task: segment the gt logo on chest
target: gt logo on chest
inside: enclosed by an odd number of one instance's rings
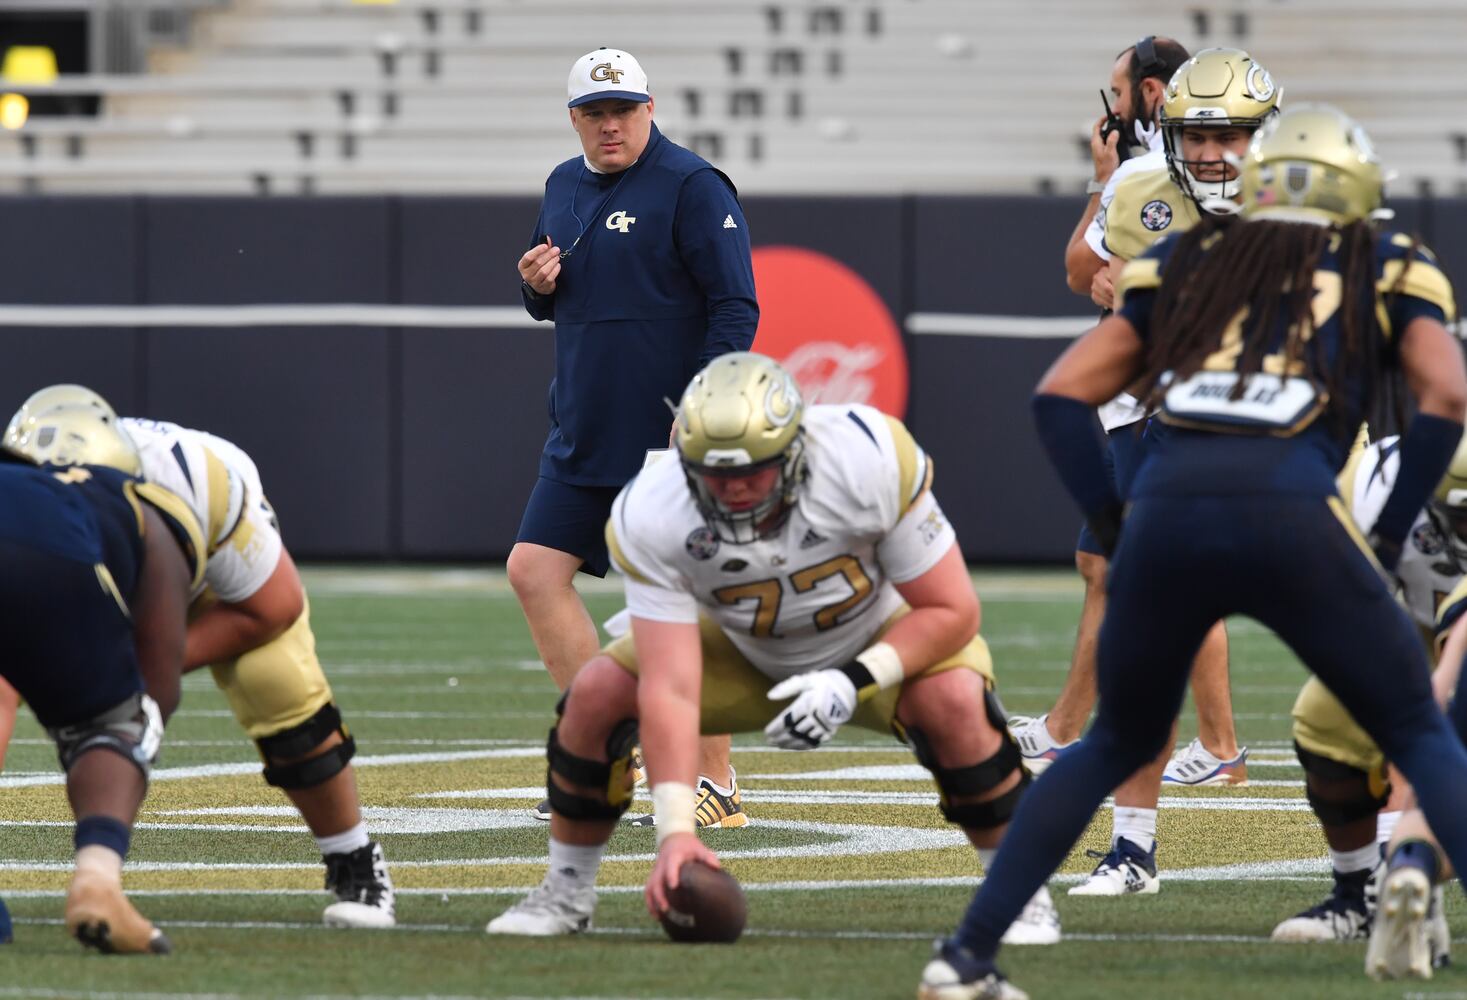
[[[636,217],[630,216],[623,210],[619,210],[609,215],[605,224],[607,229],[617,230],[624,234],[628,233],[631,225],[637,221]]]

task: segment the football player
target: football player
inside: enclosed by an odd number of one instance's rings
[[[165,954],[172,949],[165,935],[135,909],[122,891],[121,874],[138,808],[168,720],[179,703],[189,591],[203,579],[205,552],[201,527],[187,506],[167,491],[106,468],[40,468],[5,443],[0,452],[0,630],[5,648],[0,674],[22,694],[55,743],[74,817],[75,866],[66,897],[64,920],[68,932],[84,945],[108,953]]]
[[[490,933],[557,936],[588,928],[596,902],[594,883],[606,841],[629,802],[630,753],[640,728],[654,801],[658,852],[645,892],[649,911],[660,916],[686,862],[719,863],[694,833],[699,732],[762,732],[774,747],[819,748],[846,722],[898,734],[935,777],[944,817],[960,826],[987,862],[1028,782],[995,695],[990,654],[978,633],[979,605],[953,531],[931,491],[932,463],[900,422],[863,405],[804,405],[794,380],[773,359],[735,352],[712,361],[687,387],[676,414],[674,455],[652,463],[620,492],[605,530],[610,553],[624,576],[632,629],[583,667],[563,701],[548,746],[548,790],[553,811],[549,870],[538,889],[487,925]],[[1058,918],[1042,885],[1009,931],[1011,943],[1048,943],[1059,940]]]
[[[1376,844],[1389,842],[1409,790],[1395,774],[1388,775],[1382,752],[1322,683],[1310,677],[1293,706],[1293,734],[1310,802],[1326,836],[1335,884],[1326,900],[1280,923],[1273,932],[1274,940],[1293,942],[1364,940],[1369,934],[1372,912],[1368,883],[1382,858]],[[1395,571],[1401,601],[1421,631],[1428,652],[1434,661],[1438,632],[1438,608],[1467,573],[1467,444],[1464,440],[1433,497],[1415,519]],[[1339,495],[1362,530],[1370,531],[1387,500],[1400,463],[1400,438],[1391,436],[1355,452],[1339,476]],[[1433,964],[1446,964],[1450,943],[1443,916],[1432,939]]]
[[[1099,711],[1084,740],[1054,764],[1025,799],[993,867],[957,929],[923,973],[922,998],[1021,997],[993,966],[1003,930],[1069,851],[1108,791],[1156,753],[1182,703],[1191,662],[1212,625],[1230,614],[1246,614],[1278,634],[1322,680],[1408,779],[1448,854],[1467,864],[1467,751],[1433,700],[1429,666],[1415,626],[1392,594],[1384,572],[1395,567],[1412,524],[1446,471],[1462,438],[1467,382],[1461,348],[1444,326],[1454,312],[1444,275],[1414,242],[1372,226],[1382,195],[1382,173],[1363,129],[1332,108],[1301,106],[1262,126],[1241,164],[1243,222],[1210,222],[1154,245],[1123,272],[1118,311],[1071,346],[1039,383],[1032,405],[1041,440],[1064,483],[1114,557],[1098,654]],[[1400,379],[1417,404],[1402,439],[1396,480],[1368,539],[1338,499],[1335,481],[1362,420]],[[1091,408],[1129,383],[1167,425],[1167,434],[1142,464],[1125,505],[1105,476]],[[1386,877],[1380,910],[1415,906],[1419,879]]]
[[[1374,978],[1430,977],[1433,969],[1447,964],[1450,933],[1445,919],[1442,884],[1456,873],[1414,802],[1408,802],[1408,810],[1393,827],[1386,853],[1389,859],[1386,879],[1400,885],[1392,894],[1409,896],[1409,905],[1397,906],[1372,920],[1365,970]],[[1462,579],[1441,603],[1436,619],[1436,633],[1443,637],[1439,666],[1433,676],[1433,686],[1439,703],[1446,704],[1459,737],[1467,737],[1467,695],[1460,690],[1460,677],[1467,650],[1467,578]],[[1467,489],[1467,482],[1458,479],[1451,490]]]
[[[16,413],[4,435],[7,446],[43,464],[99,463],[141,476],[183,498],[205,529],[208,559],[206,573],[192,594],[184,672],[208,666],[237,719],[262,754],[265,782],[280,788],[301,814],[321,850],[326,870],[326,886],[337,898],[322,914],[328,926],[389,927],[395,923],[393,888],[380,845],[370,840],[361,813],[351,761],[356,746],[340,715],[315,651],[307,600],[297,570],[285,547],[254,462],[234,444],[212,435],[161,421],[118,417],[103,398],[85,387],[59,384],[36,392]],[[93,452],[95,442],[106,444],[106,451]]]
[[[1163,234],[1187,230],[1206,214],[1228,214],[1237,211],[1238,171],[1224,157],[1243,153],[1256,128],[1276,114],[1280,93],[1265,69],[1239,49],[1206,49],[1189,59],[1168,82],[1159,117],[1167,167],[1134,174],[1119,182],[1104,221],[1112,276]],[[1238,746],[1233,725],[1228,676],[1226,631],[1219,621],[1199,651],[1192,682],[1201,736],[1173,756],[1175,734],[1159,756],[1116,790],[1111,849],[1101,856],[1089,880],[1071,889],[1070,894],[1112,896],[1159,892],[1155,847],[1160,784],[1195,786],[1246,784],[1246,749]],[[1071,673],[1054,709],[1047,716],[1021,722],[1015,731],[1030,767],[1042,769],[1077,738],[1095,700],[1095,647],[1105,604],[1105,578],[1109,566],[1092,534],[1086,530],[1079,545],[1086,592]],[[1161,431],[1129,393],[1123,393],[1098,411],[1109,436],[1113,479],[1119,495],[1126,496],[1137,468]]]

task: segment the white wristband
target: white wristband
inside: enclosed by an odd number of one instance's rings
[[[881,689],[887,689],[898,685],[904,681],[906,674],[905,667],[896,649],[888,643],[878,642],[854,657],[870,672],[873,679]]]
[[[695,833],[696,825],[695,816],[696,790],[690,785],[679,782],[660,782],[651,789],[654,807],[656,844],[660,846],[664,840],[676,833]]]

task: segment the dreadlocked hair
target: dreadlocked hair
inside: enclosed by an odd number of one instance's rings
[[[1300,374],[1335,401],[1347,398],[1346,388],[1364,377],[1370,396],[1363,402],[1370,411],[1386,358],[1375,303],[1374,234],[1368,222],[1358,221],[1339,227],[1264,220],[1250,221],[1208,216],[1181,237],[1166,264],[1163,280],[1152,311],[1150,344],[1136,394],[1149,409],[1159,407],[1169,382],[1184,380],[1199,371],[1210,356],[1224,348],[1236,353],[1231,369],[1241,375],[1229,398],[1240,399],[1269,356],[1281,352],[1285,361],[1280,371],[1274,358],[1267,363],[1270,374]],[[1315,294],[1315,273],[1325,252],[1336,248],[1344,298],[1335,317],[1343,336],[1334,364],[1328,363],[1323,338],[1314,338],[1312,304]],[[1282,318],[1288,331],[1278,352],[1270,349]],[[1331,407],[1343,430],[1348,417],[1343,407]]]

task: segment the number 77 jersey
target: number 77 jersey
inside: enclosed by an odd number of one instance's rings
[[[957,539],[931,492],[932,463],[901,422],[863,405],[813,405],[804,412],[808,476],[799,489],[795,508],[777,533],[743,545],[720,540],[698,511],[681,464],[673,452],[652,463],[621,490],[605,530],[612,561],[626,577],[627,606],[632,616],[655,621],[696,624],[701,616],[712,618],[751,664],[773,679],[845,663],[871,643],[885,621],[904,604],[893,584],[912,581],[933,567]]]

